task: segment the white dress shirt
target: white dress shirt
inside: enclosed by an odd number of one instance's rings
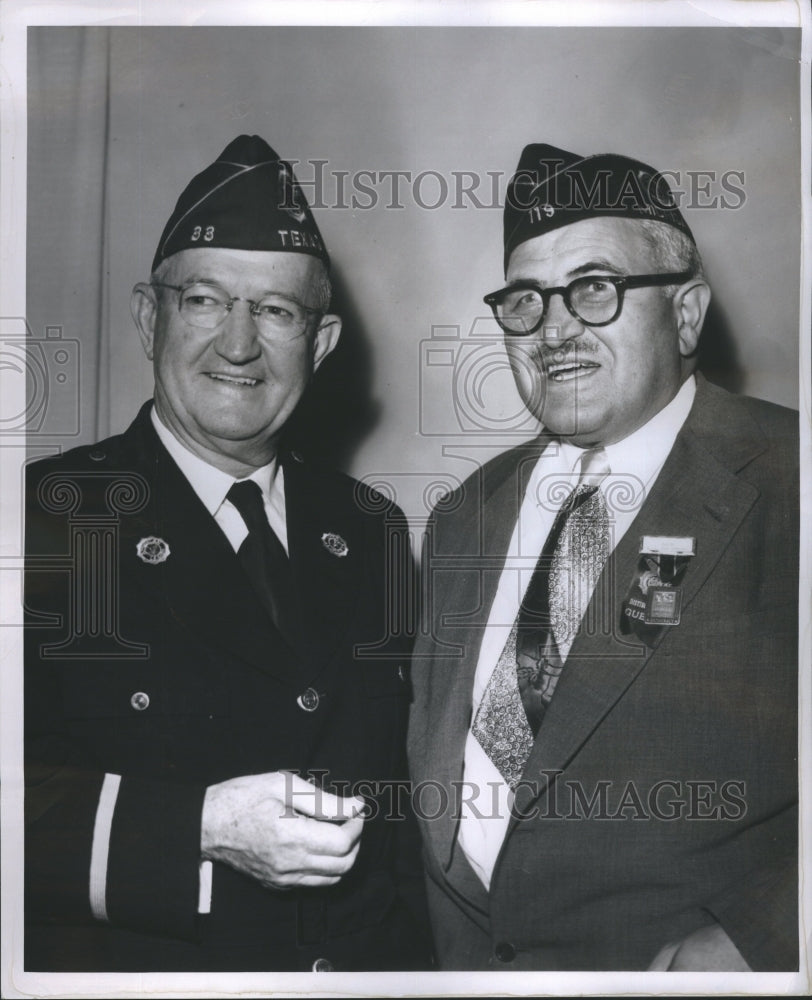
[[[548,534],[564,497],[576,486],[583,449],[565,442],[551,442],[543,451],[531,475],[511,540],[480,648],[473,689],[472,720],[507,639]],[[610,519],[610,550],[614,549],[633,521],[657,477],[692,406],[697,387],[693,375],[682,386],[675,397],[647,423],[620,442],[604,447],[611,471],[602,484]],[[487,890],[509,821],[512,793],[497,769],[469,729],[465,746],[463,779],[468,785],[462,798],[458,835],[460,848]],[[572,642],[558,647],[565,662]]]
[[[152,423],[162,443],[178,466],[205,507],[214,518],[236,552],[247,535],[248,530],[238,510],[226,497],[231,486],[239,480],[214,467],[192,452],[176,438],[161,420],[154,405],[151,411]],[[268,522],[288,552],[283,471],[274,458],[270,463],[256,470],[248,477],[259,485]]]

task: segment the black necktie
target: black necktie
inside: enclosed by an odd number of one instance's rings
[[[268,522],[264,508],[261,490],[254,480],[243,480],[233,484],[226,497],[238,510],[248,529],[248,534],[240,546],[237,555],[256,594],[277,628],[291,646],[296,648],[298,630],[294,602],[292,598],[292,584],[289,560],[284,548]]]

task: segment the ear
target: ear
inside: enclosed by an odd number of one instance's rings
[[[134,286],[131,296],[130,306],[132,316],[137,328],[147,358],[152,360],[154,351],[154,336],[158,305],[156,292],[153,286],[147,283],[141,282]]]
[[[681,357],[689,357],[695,353],[707,310],[711,297],[711,290],[703,280],[697,279],[689,282],[679,289],[672,300],[677,326]]]
[[[326,357],[333,351],[337,344],[340,336],[342,325],[341,318],[336,315],[328,314],[321,318],[315,335],[313,347],[313,371],[315,372]]]

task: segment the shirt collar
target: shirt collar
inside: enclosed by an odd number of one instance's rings
[[[644,425],[622,440],[605,447],[608,463],[613,475],[633,476],[644,484],[649,484],[662,467],[692,407],[696,391],[696,379],[692,374],[681,386],[674,398]],[[550,454],[552,445],[560,457],[555,466],[562,471],[577,474],[580,470],[579,462],[586,449],[564,441],[556,441],[547,446],[545,457]]]
[[[645,424],[624,439],[606,447],[607,458],[613,474],[637,477],[643,484],[648,484],[659,471],[667,458],[682,427],[692,407],[696,391],[696,378],[692,374],[682,385],[674,398]]]
[[[153,405],[151,412],[151,420],[160,440],[189,482],[196,494],[210,514],[215,515],[225,499],[229,489],[237,479],[213,466],[189,450],[162,421]],[[248,477],[259,485],[266,503],[270,501],[272,485],[276,476],[277,462],[275,457],[270,463],[256,470]]]

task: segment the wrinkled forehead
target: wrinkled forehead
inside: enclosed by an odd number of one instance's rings
[[[585,268],[622,274],[645,273],[654,266],[654,253],[640,222],[628,219],[594,218],[584,220],[551,231],[521,243],[511,254],[507,270],[507,281],[530,278],[549,284],[556,284],[575,276]]]

